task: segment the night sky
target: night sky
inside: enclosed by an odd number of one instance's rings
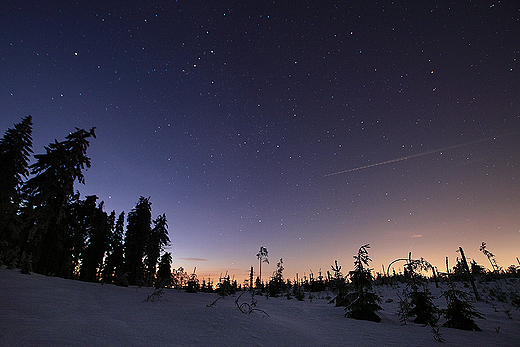
[[[97,130],[88,152],[93,166],[86,173],[86,185],[76,185],[82,196],[95,194],[105,201],[106,211],[129,212],[141,196],[151,197],[153,218],[165,212],[168,220],[174,266],[214,278],[227,271],[241,283],[251,266],[258,268],[256,254],[262,245],[269,250],[270,264],[263,266],[263,278],[271,274],[279,257],[284,259],[285,277],[328,271],[336,258],[345,273],[352,268],[353,256],[361,245],[370,243],[371,266],[378,272],[396,258],[423,257],[444,272],[446,255],[453,267],[461,245],[468,257],[490,268],[487,258],[478,249],[483,240],[503,268],[517,262],[520,240],[520,4],[516,1],[441,1],[428,4],[421,1],[248,1],[114,1],[51,1],[16,1],[3,1],[0,10],[0,129],[2,134],[28,114],[34,117],[34,153],[44,153],[43,146],[65,136],[76,127]]]

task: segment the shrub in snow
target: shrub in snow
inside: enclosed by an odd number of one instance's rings
[[[351,318],[376,322],[380,322],[381,318],[376,313],[377,311],[382,310],[382,307],[377,304],[382,300],[372,290],[372,280],[371,269],[368,268],[368,262],[371,260],[368,256],[368,251],[369,245],[367,244],[360,247],[354,261],[355,269],[349,273],[352,282],[352,286],[354,290],[347,294],[345,298],[347,305],[345,309],[346,312],[345,316]]]

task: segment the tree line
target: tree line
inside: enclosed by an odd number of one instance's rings
[[[150,197],[140,197],[136,205],[127,215],[125,231],[125,213],[121,212],[116,218],[115,210],[108,214],[104,209],[104,202],[94,195],[81,198],[79,192],[74,190],[74,183],[85,183],[83,172],[92,165],[87,153],[90,139],[95,137],[95,127],[89,130],[79,129],[69,133],[61,143],[56,140],[45,147],[45,153],[34,155],[34,163],[30,164],[32,152],[32,116],[27,116],[6,131],[0,143],[0,265],[5,264],[9,267],[18,267],[27,273],[33,271],[37,273],[94,282],[116,283],[122,285],[135,284],[154,285],[157,281],[156,268],[162,253],[163,266],[171,266],[171,253],[164,254],[164,247],[169,244],[167,219],[164,213],[152,221]]]

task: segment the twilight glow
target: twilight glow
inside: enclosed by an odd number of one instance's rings
[[[478,246],[484,241],[503,268],[516,263],[520,241],[520,130],[519,3],[502,1],[491,7],[462,1],[455,6],[384,1],[373,5],[330,2],[241,2],[226,3],[177,1],[129,1],[122,4],[41,4],[28,1],[3,5],[0,41],[0,128],[3,132],[29,114],[34,118],[34,153],[42,153],[46,144],[64,138],[74,127],[97,130],[87,154],[93,160],[84,185],[76,185],[82,196],[97,194],[109,210],[129,212],[141,196],[150,197],[153,217],[166,213],[175,268],[196,269],[200,278],[228,272],[240,282],[247,277],[250,266],[258,267],[257,253],[261,245],[268,248],[270,263],[262,266],[263,277],[269,276],[283,257],[286,278],[328,271],[336,258],[347,273],[359,246],[369,243],[373,269],[380,271],[396,258],[423,257],[444,272],[446,256],[453,267],[459,246],[481,265],[490,266]]]

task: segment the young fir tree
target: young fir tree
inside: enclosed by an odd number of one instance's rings
[[[415,316],[413,322],[419,324],[435,326],[439,319],[438,315],[439,311],[438,307],[433,303],[433,297],[426,286],[422,291],[414,290],[410,293],[409,292],[411,306],[410,313],[411,316]]]
[[[283,272],[284,268],[283,265],[283,261],[284,260],[280,259],[276,266],[276,270],[275,270],[271,279],[269,283],[269,295],[275,297],[279,295],[285,288],[285,283],[283,277]]]
[[[331,278],[329,273],[329,283],[332,287],[333,292],[337,295],[335,298],[331,300],[331,303],[334,302],[336,307],[343,306],[347,306],[348,302],[346,301],[346,297],[348,293],[348,290],[346,282],[341,271],[342,266],[339,266],[337,260],[335,260],[335,264],[330,266],[334,274]]]
[[[368,267],[370,259],[368,253],[369,243],[360,247],[356,256],[354,256],[354,270],[349,273],[354,290],[347,294],[345,299],[348,304],[345,309],[346,312],[345,316],[349,318],[379,322],[382,320],[376,313],[377,311],[382,310],[382,307],[377,304],[382,300],[372,291],[372,276],[371,271]]]
[[[490,263],[494,272],[498,272],[500,269],[493,253],[492,253],[488,250],[485,248],[487,247],[485,242],[482,242],[481,246],[479,248],[480,251],[482,252],[487,256]]]
[[[415,317],[413,322],[419,324],[435,326],[439,318],[439,309],[433,302],[433,297],[427,287],[427,282],[421,274],[417,272],[417,268],[426,268],[431,265],[421,258],[420,260],[410,260],[406,266],[408,277],[407,285],[409,290],[406,295],[409,300],[409,306],[408,317]]]
[[[69,204],[74,198],[74,182],[84,183],[83,169],[90,168],[90,159],[85,155],[89,144],[88,138],[95,137],[94,128],[89,131],[78,129],[66,136],[65,141],[52,143],[45,147],[46,153],[35,155],[36,162],[30,166],[32,178],[25,183],[23,191],[27,200],[23,215],[27,223],[24,237],[25,241],[21,249],[32,255],[34,272],[45,274],[55,274],[59,276],[66,277],[69,270],[68,265],[70,258],[70,249],[64,246],[68,241],[66,212]]]
[[[17,255],[16,247],[19,246],[22,223],[19,213],[22,196],[20,189],[29,173],[28,167],[29,157],[32,152],[32,117],[28,116],[23,119],[21,123],[15,124],[13,128],[6,131],[3,138],[0,141],[0,249],[0,259],[7,263],[13,262]]]
[[[460,290],[455,289],[453,283],[450,283],[450,289],[442,294],[441,296],[445,298],[447,302],[447,308],[441,311],[447,320],[442,326],[445,327],[473,331],[482,331],[475,322],[474,318],[484,319],[483,315],[477,312],[469,300],[469,294]]]

